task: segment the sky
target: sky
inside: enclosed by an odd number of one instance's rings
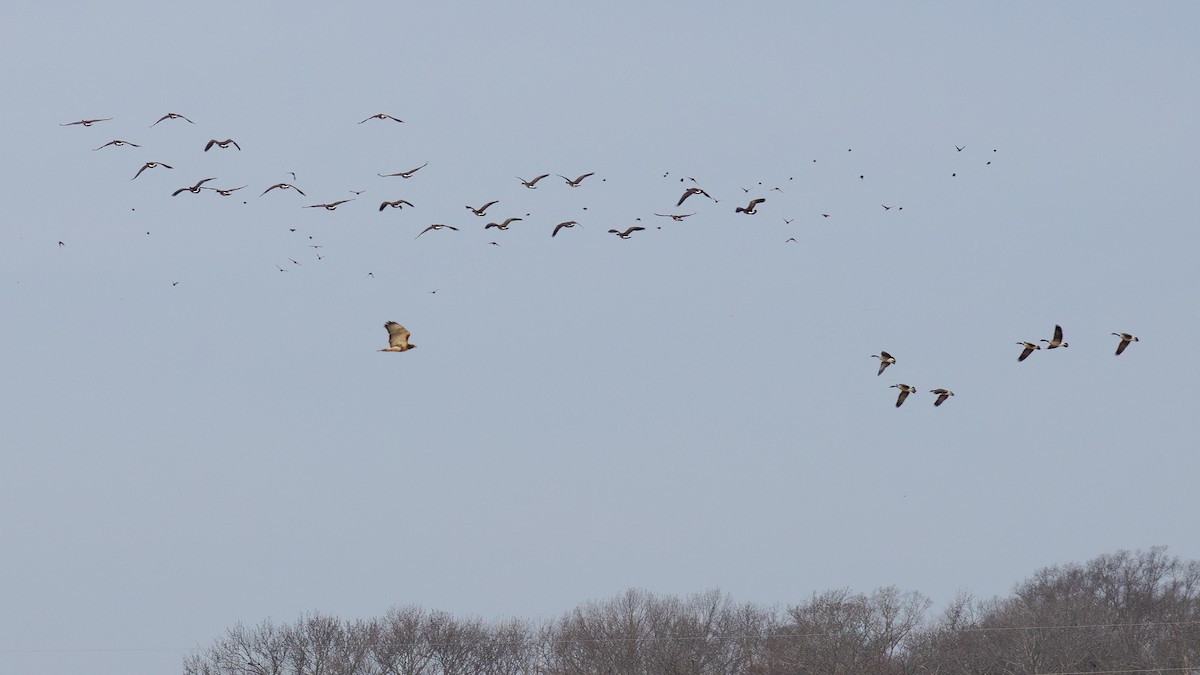
[[[1040,567],[1161,544],[1182,558],[1198,558],[1194,378],[1186,360],[1200,327],[1195,204],[1200,6],[1190,3],[732,3],[710,8],[687,2],[353,3],[212,2],[188,8],[131,0],[86,7],[15,0],[0,28],[5,139],[0,254],[4,354],[0,393],[0,673],[169,673],[237,622],[290,621],[311,610],[356,620],[412,603],[465,616],[547,618],[631,587],[680,596],[717,587],[739,600],[783,607],[829,589],[893,586],[929,595],[937,611],[961,591],[1000,596]],[[1020,341],[1047,339],[1059,323],[1070,346],[1017,360]],[[385,320],[406,325],[416,350],[386,354]],[[233,195],[174,191],[207,177]],[[1141,338],[1117,358],[1115,331]],[[229,138],[242,148],[202,150],[208,141]],[[378,211],[380,202],[402,198],[414,206]],[[896,408],[899,382],[918,390]],[[879,349],[897,362],[877,376]],[[684,188],[709,192],[675,207]],[[935,409],[934,387],[957,393]],[[429,163],[410,178],[379,177]],[[465,210],[496,199],[485,218]],[[484,224],[520,216],[506,232]],[[644,226],[625,241],[607,231]],[[333,211],[306,206],[353,198]],[[754,216],[734,211],[762,196]],[[560,179],[593,172],[575,189]],[[117,138],[140,146],[94,148]],[[548,173],[533,191],[518,182]],[[654,214],[695,213],[680,223]]]

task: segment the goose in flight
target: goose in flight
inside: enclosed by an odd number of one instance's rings
[[[939,406],[948,398],[954,396],[954,392],[943,388],[939,388],[929,391],[937,395],[934,404],[935,407]]]
[[[298,188],[293,185],[286,183],[277,183],[267,188],[260,196],[260,197],[271,191],[275,189],[292,189],[294,190],[303,196],[307,195]]]
[[[216,192],[221,196],[231,196],[233,192],[248,187],[245,185],[234,188],[225,189],[209,187],[205,187],[202,189],[212,190]]]
[[[1019,362],[1023,361],[1035,350],[1040,350],[1042,346],[1029,342],[1018,342],[1017,345],[1022,345],[1024,349],[1018,358]]]
[[[172,119],[170,120],[178,119],[182,119],[189,123],[194,124],[190,119],[180,114],[174,113],[168,113],[157,120],[154,124],[150,125],[152,127],[165,120]]]
[[[303,207],[304,208],[323,208],[329,211],[333,211],[340,205],[354,200],[352,199],[343,199],[345,200],[340,200],[329,203],[316,204]]]
[[[697,187],[691,187],[687,188],[676,204],[677,207],[681,206],[684,201],[689,197],[696,194],[701,194],[711,199],[713,198],[710,195],[702,189]]]
[[[564,179],[567,185],[571,187],[579,187],[580,183],[586,178],[594,174],[594,172],[590,172],[584,174],[573,180],[566,177],[560,174],[559,177]]]
[[[190,192],[197,195],[201,190],[204,183],[217,179],[214,177],[200,180],[194,185],[190,187],[185,187],[178,189],[172,193],[172,196],[176,196],[184,192]]]
[[[421,169],[427,166],[428,162],[427,162],[411,170],[388,174],[376,174],[382,177],[400,177],[406,179],[410,178],[414,174]]]
[[[767,200],[764,198],[755,198],[750,201],[747,207],[739,207],[735,208],[735,212],[744,213],[748,215],[752,215],[756,213],[756,207]]]
[[[418,238],[426,232],[433,230],[440,230],[444,228],[450,229],[456,231],[460,228],[440,223],[435,223],[430,225],[426,228],[413,239]]]
[[[695,212],[687,214],[664,214],[654,213],[653,215],[661,217],[667,217],[671,218],[674,222],[682,222],[684,218],[689,217],[695,215]]]
[[[161,166],[162,168],[173,169],[173,167],[164,163],[155,161],[147,162],[142,166],[131,180],[136,179],[144,170],[156,168]]]
[[[1054,349],[1060,347],[1067,348],[1069,344],[1063,341],[1063,332],[1060,325],[1056,325],[1054,331],[1053,338],[1049,340],[1045,339],[1040,340],[1040,342],[1047,342],[1046,349]]]
[[[552,232],[552,237],[556,236],[559,231],[564,228],[571,228],[580,224],[575,221],[571,220],[559,223],[555,226]]]
[[[1111,333],[1115,336],[1118,336],[1120,340],[1116,349],[1115,355],[1121,355],[1123,352],[1130,343],[1139,341],[1137,337],[1127,333]]]
[[[615,234],[622,239],[629,239],[633,232],[644,230],[646,228],[639,226],[632,226],[622,232],[615,229],[611,229],[607,232]]]
[[[492,222],[485,225],[485,229],[496,228],[503,231],[507,230],[509,225],[513,222],[523,220],[522,218],[516,217],[509,217],[501,223]]]
[[[524,186],[530,189],[536,189],[536,184],[544,178],[548,177],[549,174],[542,174],[530,180],[526,180],[518,176],[518,178]]]
[[[899,395],[895,405],[897,408],[901,406],[909,394],[917,392],[916,391],[915,387],[905,384],[895,384],[890,387],[899,389]]]
[[[141,147],[140,145],[129,142],[123,140],[115,139],[106,143],[99,147],[93,150],[99,150],[111,146],[119,147],[123,146],[128,145],[132,147]]]
[[[240,151],[241,149],[239,144],[232,139],[219,140],[211,139],[205,146],[204,151],[207,152],[215,145],[221,149],[225,149],[232,145]]]
[[[876,376],[881,375],[887,367],[896,363],[896,360],[889,354],[885,351],[881,351],[880,355],[871,355],[872,357],[880,360],[880,366]]]
[[[382,120],[389,119],[394,121],[398,123],[403,123],[403,121],[390,115],[383,113],[377,113],[379,114],[372,115],[357,124],[362,124],[373,119],[377,119]]]
[[[394,201],[385,201],[381,203],[378,210],[382,212],[384,209],[389,207],[394,208],[401,208],[405,205],[413,208],[413,204],[403,199],[399,199]]]
[[[410,331],[400,324],[393,321],[388,321],[384,325],[388,332],[389,338],[389,346],[383,349],[377,350],[384,352],[401,352],[409,350],[416,347],[416,345],[409,343]]]
[[[498,202],[498,200],[494,200],[486,203],[478,208],[472,207],[468,205],[466,208],[474,213],[474,215],[482,217],[484,216],[487,209]]]
[[[83,119],[78,121],[67,123],[60,124],[60,126],[67,126],[80,125],[86,127],[90,127],[92,124],[103,121],[109,121],[113,118],[102,118],[98,119]]]

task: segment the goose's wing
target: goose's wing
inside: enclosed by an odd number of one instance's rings
[[[1017,360],[1020,362],[1026,359],[1034,350],[1035,348],[1027,346],[1022,352]]]
[[[909,390],[901,387],[896,404],[897,408],[901,406],[909,394]]]
[[[1122,337],[1120,341],[1116,350],[1115,355],[1120,355],[1130,343],[1131,341],[1127,340]]]
[[[400,324],[393,321],[386,322],[384,327],[388,330],[389,336],[389,346],[392,347],[408,348],[408,339],[410,336],[410,331]]]
[[[1063,331],[1060,325],[1055,325],[1054,333],[1053,338],[1056,343],[1062,342],[1063,336]]]
[[[213,145],[217,144],[217,141],[215,139],[213,140],[208,141],[204,148],[205,152],[209,151]]]

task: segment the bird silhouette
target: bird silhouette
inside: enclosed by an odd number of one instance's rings
[[[394,201],[385,201],[381,203],[378,210],[381,212],[387,207],[396,208],[401,208],[405,205],[413,208],[413,204],[403,199],[399,199]]]
[[[689,197],[693,195],[700,194],[712,199],[711,195],[702,189],[697,187],[691,187],[686,189],[682,196],[679,199],[676,205],[678,207]]]
[[[550,174],[542,174],[530,180],[526,180],[518,176],[518,178],[524,186],[530,189],[536,189],[536,184],[541,180]]]
[[[136,179],[144,170],[156,168],[160,166],[167,169],[173,169],[173,167],[164,163],[155,161],[147,162],[142,166],[131,180]]]
[[[567,221],[563,221],[555,226],[552,232],[552,237],[556,236],[559,231],[564,228],[571,228],[579,224],[576,221],[571,220]]]
[[[128,145],[132,147],[141,147],[140,145],[129,142],[123,140],[115,139],[106,143],[99,147],[93,150],[99,150],[111,146],[119,147],[123,146]]]
[[[293,185],[286,183],[277,183],[267,188],[260,196],[260,197],[273,190],[278,189],[284,190],[289,189],[293,189],[304,197],[306,194],[298,188]]]
[[[1039,341],[1047,343],[1046,349],[1054,349],[1060,347],[1069,347],[1068,343],[1063,341],[1063,332],[1060,325],[1056,325],[1053,334],[1053,338],[1049,340],[1045,339]]]
[[[1015,344],[1023,345],[1024,349],[1018,358],[1018,362],[1024,361],[1033,351],[1041,349],[1041,346],[1030,342],[1019,342]]]
[[[872,357],[880,360],[880,366],[876,376],[881,375],[887,367],[896,363],[896,359],[885,351],[881,351],[880,355],[872,355]]]
[[[940,406],[946,399],[955,395],[952,391],[942,388],[933,389],[929,392],[937,395],[934,404],[935,407]]]
[[[580,183],[586,178],[590,176],[594,175],[594,172],[590,172],[582,175],[573,180],[566,177],[560,174],[559,177],[564,179],[567,185],[571,187],[579,187]]]
[[[755,198],[749,202],[748,206],[735,208],[735,212],[751,215],[755,214],[758,205],[766,201],[766,198]]]
[[[201,190],[204,183],[217,179],[215,178],[208,178],[198,181],[195,185],[178,189],[172,193],[172,196],[176,196],[184,192],[190,192],[197,195]]]
[[[209,151],[214,145],[222,149],[226,149],[230,145],[232,145],[240,151],[241,149],[239,144],[232,139],[225,139],[224,141],[213,139],[208,141],[204,149],[205,152]]]
[[[182,119],[189,123],[194,124],[194,122],[188,118],[180,114],[174,113],[167,113],[167,114],[158,119],[154,124],[150,125],[152,127],[165,120],[172,119],[170,120],[178,119]]]
[[[78,121],[60,124],[59,126],[69,126],[80,125],[85,127],[89,127],[95,123],[105,121],[109,121],[113,118],[100,118],[98,119],[83,119]]]
[[[357,124],[362,124],[373,119],[383,120],[388,119],[392,120],[399,123],[403,123],[403,121],[390,115],[383,113],[377,113],[379,114],[372,115]]]
[[[695,215],[695,213],[683,214],[664,214],[654,213],[653,215],[661,217],[666,217],[670,218],[676,222],[682,222],[684,218],[689,217]]]
[[[890,387],[899,389],[899,394],[895,405],[897,408],[901,406],[909,394],[916,392],[916,388],[906,384],[895,384]]]
[[[420,166],[406,171],[388,174],[377,174],[381,177],[395,177],[397,176],[405,179],[409,178],[418,171],[428,165],[428,161]]]
[[[352,199],[345,199],[328,203],[316,204],[306,206],[302,208],[323,208],[329,211],[333,211],[340,205],[354,200]]]
[[[476,216],[484,216],[487,209],[498,202],[498,200],[494,200],[486,203],[480,207],[477,208],[469,206],[470,205],[466,206],[467,209],[472,211]]]
[[[425,233],[432,230],[440,230],[445,228],[451,230],[458,231],[459,228],[452,226],[440,223],[435,223],[430,225],[417,235],[414,239],[419,237]]]
[[[516,217],[510,217],[500,223],[491,222],[485,225],[485,229],[496,228],[503,231],[507,230],[509,226],[512,222],[524,220],[522,218]]]
[[[1115,355],[1121,355],[1123,352],[1130,343],[1140,341],[1137,337],[1127,333],[1111,333],[1115,336],[1118,336],[1120,340],[1116,349]]]
[[[629,239],[633,232],[644,230],[646,228],[639,226],[633,226],[628,228],[624,231],[620,231],[615,229],[611,229],[607,232],[615,234],[622,239]]]

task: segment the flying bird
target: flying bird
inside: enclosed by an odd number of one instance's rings
[[[150,161],[152,162],[147,162],[142,166],[131,180],[136,179],[144,170],[156,168],[160,166],[169,169],[173,169],[173,167],[162,162]]]
[[[1056,325],[1054,331],[1053,338],[1049,340],[1045,339],[1040,340],[1040,342],[1047,342],[1046,349],[1054,349],[1060,347],[1067,348],[1069,344],[1063,341],[1063,332],[1060,325]]]
[[[676,204],[677,207],[681,205],[689,197],[696,194],[701,194],[711,199],[713,198],[710,195],[702,189],[697,187],[687,188]]]
[[[470,210],[477,216],[484,216],[487,209],[498,202],[498,200],[495,200],[488,202],[478,208],[472,207],[468,205],[466,208]]]
[[[882,374],[887,367],[896,363],[896,360],[889,354],[885,351],[881,351],[880,355],[870,355],[874,358],[876,358],[881,361],[877,376]]]
[[[767,200],[764,198],[755,198],[750,201],[747,207],[739,207],[735,208],[735,212],[744,213],[748,215],[752,215],[756,213],[756,207]]]
[[[214,177],[200,180],[194,185],[190,187],[185,187],[178,189],[172,193],[172,196],[176,196],[183,192],[190,192],[197,195],[201,190],[204,183],[217,179]]]
[[[956,151],[960,152],[965,149],[965,146],[959,146],[955,145],[956,149]]]
[[[100,119],[85,119],[73,122],[60,124],[60,126],[67,126],[80,125],[86,127],[90,127],[92,124],[103,121],[109,121],[113,118],[102,118]]]
[[[306,196],[306,194],[298,188],[293,185],[285,183],[277,183],[267,188],[260,196],[260,197],[264,195],[272,190],[277,189],[292,189],[294,190],[303,196]]]
[[[1137,337],[1127,333],[1112,333],[1113,336],[1118,336],[1120,340],[1116,350],[1115,355],[1121,355],[1123,352],[1130,343],[1139,341]]]
[[[389,346],[377,351],[398,352],[402,352],[416,347],[416,345],[409,343],[410,331],[400,324],[393,321],[388,321],[384,325],[388,332],[389,338]]]
[[[396,208],[401,208],[405,205],[413,208],[413,204],[403,199],[399,199],[394,201],[385,201],[381,203],[378,210],[381,212],[387,207]]]
[[[653,215],[661,217],[667,217],[671,218],[674,222],[682,222],[684,218],[689,217],[695,215],[695,212],[687,214],[664,214],[654,213]]]
[[[389,119],[399,123],[403,123],[403,121],[390,115],[383,113],[372,115],[358,123],[362,124],[373,119],[377,119],[382,120]]]
[[[644,230],[646,228],[639,226],[632,226],[622,232],[615,229],[611,229],[607,232],[615,234],[622,239],[629,239],[633,232]]]
[[[221,196],[230,196],[234,192],[241,189],[248,187],[245,185],[234,188],[223,189],[219,188],[207,187],[201,188],[203,189],[212,190],[216,192]]]
[[[1018,358],[1019,362],[1023,361],[1035,350],[1040,350],[1042,346],[1029,342],[1018,342],[1017,345],[1022,345],[1024,349]]]
[[[524,220],[522,218],[516,217],[509,217],[501,223],[492,222],[485,225],[485,230],[494,227],[500,230],[505,231],[512,222]]]
[[[333,211],[340,205],[354,200],[352,199],[346,199],[328,203],[316,204],[303,207],[304,208],[323,208],[329,211]]]
[[[897,408],[901,406],[909,394],[916,392],[916,388],[906,384],[895,384],[890,387],[899,389],[899,395],[896,404],[895,404]]]
[[[232,145],[240,151],[241,149],[239,144],[232,139],[226,139],[222,141],[221,140],[211,139],[205,146],[204,151],[207,152],[215,145],[221,149],[225,149]]]
[[[936,394],[937,396],[934,402],[934,407],[940,406],[946,399],[955,395],[952,391],[942,388],[938,388],[930,391],[930,393]]]
[[[94,149],[95,150],[103,149],[105,147],[112,146],[119,147],[127,145],[134,147],[141,147],[140,145],[129,142],[123,140],[115,139],[106,143],[99,147]]]
[[[382,177],[395,177],[397,176],[406,179],[410,178],[414,174],[421,169],[427,166],[428,162],[427,162],[411,170],[388,174],[376,174]]]
[[[594,172],[590,172],[584,174],[573,180],[566,177],[560,174],[559,177],[564,179],[567,185],[571,187],[579,187],[580,183],[586,178],[594,174]]]
[[[559,223],[555,226],[552,232],[552,237],[556,236],[559,231],[564,228],[571,228],[580,224],[575,221],[571,220]]]
[[[536,184],[541,180],[550,174],[542,174],[528,181],[518,176],[518,178],[524,186],[530,189],[536,189]]]
[[[426,232],[433,230],[440,230],[446,228],[456,231],[460,228],[440,223],[434,223],[429,226],[423,230],[414,238],[418,238]]]
[[[154,124],[150,125],[152,127],[165,120],[172,119],[170,120],[178,119],[182,119],[190,123],[195,124],[190,119],[180,114],[174,113],[169,113],[158,119]]]

